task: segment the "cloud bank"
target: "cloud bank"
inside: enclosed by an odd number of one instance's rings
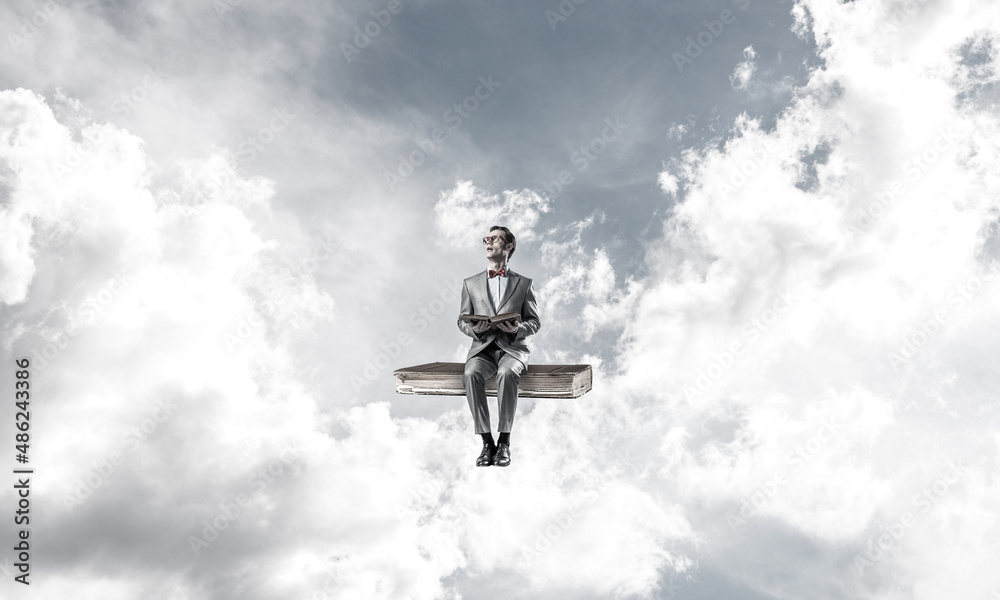
[[[597,236],[613,210],[608,202],[566,213],[571,200],[461,177],[424,197],[409,189],[415,208],[378,198],[345,211],[344,224],[309,252],[287,241],[306,238],[311,206],[283,204],[276,180],[241,169],[239,148],[208,145],[195,155],[152,154],[142,136],[112,122],[101,122],[65,96],[15,88],[0,93],[0,283],[5,359],[27,354],[36,363],[33,462],[48,480],[35,499],[36,595],[92,598],[271,598],[650,597],[887,598],[989,597],[1000,585],[989,576],[997,557],[997,336],[998,128],[996,102],[998,8],[986,2],[798,2],[791,7],[798,35],[815,40],[820,62],[773,123],[747,112],[713,138],[697,141],[672,123],[684,145],[645,181],[662,192],[640,270],[613,261],[615,238]],[[470,468],[476,452],[465,405],[400,415],[390,388],[326,398],[310,370],[318,354],[331,378],[347,383],[353,372],[339,362],[359,352],[349,337],[386,339],[383,306],[397,308],[421,289],[403,287],[413,246],[379,250],[418,211],[427,214],[435,261],[469,252],[487,226],[505,221],[525,244],[525,274],[538,281],[542,329],[534,342],[541,362],[589,362],[595,367],[595,390],[572,402],[521,401],[510,470]],[[373,122],[344,110],[336,121],[350,141],[329,154],[381,183],[362,143]],[[764,85],[764,46],[711,72],[725,85]],[[386,291],[383,305],[359,296],[357,260]],[[393,50],[389,31],[355,60]],[[388,233],[375,238],[353,225],[375,217]],[[162,81],[154,91],[182,103],[181,84]],[[359,239],[376,247],[364,258],[344,248]],[[4,593],[23,595],[5,561]],[[0,504],[13,506],[14,491],[6,486]],[[69,13],[49,26],[69,30]],[[232,24],[247,5],[224,13]],[[344,335],[353,318],[362,334]]]

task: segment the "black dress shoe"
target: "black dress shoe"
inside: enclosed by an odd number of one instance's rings
[[[505,443],[500,443],[497,448],[496,452],[493,459],[493,465],[501,467],[507,467],[510,463],[510,453],[509,444]]]
[[[497,449],[495,445],[488,442],[484,442],[482,451],[476,462],[476,467],[483,467],[493,465],[493,457]]]

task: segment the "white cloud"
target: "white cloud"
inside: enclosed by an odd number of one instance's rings
[[[737,89],[746,89],[757,68],[756,61],[757,55],[752,46],[747,46],[743,52],[744,60],[738,63],[730,77],[731,86]]]
[[[661,190],[667,195],[675,198],[679,187],[679,183],[677,177],[665,170],[658,175],[658,184]]]
[[[689,131],[689,127],[683,124],[677,123],[673,123],[668,130],[668,137],[675,140],[681,140],[685,134]]]
[[[532,240],[536,235],[534,229],[542,213],[548,212],[550,208],[548,199],[531,190],[510,191],[505,189],[501,194],[490,194],[469,181],[458,181],[452,189],[442,191],[434,208],[435,225],[440,235],[439,242],[453,249],[466,249],[474,246],[480,237],[493,225],[507,226],[514,234],[519,242]]]
[[[639,284],[631,277],[619,284],[612,264],[606,251],[600,248],[589,251],[584,247],[584,233],[594,225],[596,215],[592,215],[586,219],[568,225],[558,230],[547,231],[540,249],[542,262],[554,274],[547,277],[536,293],[539,299],[539,310],[545,324],[545,343],[539,343],[540,347],[579,348],[587,343],[598,330],[622,331],[639,296]],[[553,360],[560,362],[566,360],[584,360],[583,357],[554,356]],[[579,315],[573,319],[563,318],[566,314]]]
[[[45,404],[62,416],[43,427],[48,442],[34,446],[33,460],[54,475],[49,495],[38,499],[55,527],[67,532],[101,524],[105,510],[120,514],[123,504],[145,513],[160,512],[160,502],[181,507],[156,524],[119,524],[124,528],[153,528],[183,554],[201,519],[214,517],[219,502],[230,502],[258,466],[269,463],[287,443],[306,443],[321,422],[314,403],[294,377],[292,363],[276,329],[292,317],[314,322],[330,318],[333,306],[329,296],[291,289],[265,269],[261,254],[272,247],[241,207],[266,206],[274,192],[268,180],[239,176],[226,154],[212,154],[194,169],[182,164],[176,186],[151,189],[148,182],[153,169],[136,137],[109,125],[89,125],[78,143],[38,96],[22,90],[0,93],[4,122],[0,158],[9,169],[5,184],[11,192],[7,219],[20,223],[22,243],[5,262],[29,266],[4,271],[7,302],[18,302],[8,325],[18,338],[5,341],[8,348],[33,360],[34,375],[47,389]],[[100,579],[73,578],[85,595],[101,588]],[[57,591],[63,583],[59,576],[34,584]],[[270,503],[275,488],[252,500],[259,505]],[[286,288],[286,303],[268,296]],[[146,576],[141,569],[133,572],[137,586]],[[239,333],[241,318],[252,324]],[[112,557],[125,549],[111,548]]]
[[[30,356],[46,390],[45,404],[61,418],[48,422],[33,460],[54,479],[40,508],[66,539],[90,539],[84,547],[129,568],[127,577],[110,586],[101,568],[69,550],[73,564],[34,584],[51,596],[72,587],[82,597],[127,597],[158,582],[163,560],[178,565],[163,588],[169,597],[196,597],[204,585],[238,572],[248,585],[282,597],[306,597],[332,580],[337,598],[373,597],[388,588],[422,599],[454,593],[444,582],[459,570],[473,574],[512,573],[539,589],[649,590],[661,572],[691,566],[677,545],[693,535],[677,504],[660,502],[625,478],[594,479],[592,470],[608,471],[608,462],[591,444],[607,420],[600,412],[575,415],[568,404],[549,404],[518,418],[517,471],[468,469],[477,450],[463,410],[450,411],[439,419],[391,418],[387,401],[373,401],[345,412],[328,414],[298,372],[295,348],[336,316],[337,306],[309,277],[283,278],[272,259],[283,247],[260,232],[274,215],[272,181],[239,173],[229,152],[216,149],[201,159],[154,166],[138,138],[111,125],[101,126],[97,142],[77,142],[38,96],[22,91],[0,94],[5,120],[0,157],[10,167],[11,209],[33,216],[23,244],[7,261],[36,267],[8,285],[22,299],[7,326],[18,334],[9,351]],[[574,242],[553,253],[588,266],[574,281],[594,309],[621,304],[610,259],[602,251],[584,254]],[[505,204],[458,186],[471,221],[492,203],[528,238],[547,203],[533,192],[505,193]],[[73,166],[52,177],[53,162],[76,152]],[[588,315],[594,328],[622,316]],[[579,544],[595,544],[599,550],[579,559]],[[124,518],[132,514],[159,514],[155,520]],[[108,537],[86,536],[94,528],[112,532]],[[143,540],[140,546],[116,544],[118,539]],[[516,551],[497,556],[496,543]],[[245,570],[264,562],[281,568]]]
[[[816,36],[825,62],[769,132],[744,115],[724,148],[707,147],[687,154],[660,177],[669,181],[687,168],[687,195],[664,226],[665,246],[650,253],[650,272],[628,338],[622,377],[615,382],[639,397],[660,392],[663,400],[652,405],[651,428],[670,422],[686,434],[663,447],[664,479],[679,479],[688,505],[704,502],[717,506],[723,519],[757,496],[748,525],[756,538],[789,534],[812,540],[831,559],[846,545],[859,552],[884,532],[877,527],[910,512],[917,522],[886,556],[859,577],[852,567],[824,575],[831,583],[856,576],[859,589],[939,589],[964,576],[963,596],[988,596],[989,579],[952,564],[939,568],[954,537],[976,538],[996,493],[966,484],[996,472],[996,449],[984,433],[982,403],[997,379],[969,357],[997,347],[998,297],[988,241],[1000,210],[996,170],[1000,120],[974,96],[989,93],[972,82],[991,80],[996,53],[984,50],[986,16],[945,4],[913,3],[913,14],[895,15],[896,4],[798,2],[794,8],[800,30]],[[828,411],[840,411],[841,431],[811,453],[808,467],[776,486],[774,480]],[[815,578],[779,590],[759,577],[771,564],[755,560],[747,572],[727,570],[732,577],[774,597],[801,597],[818,584]],[[924,513],[915,496],[941,478],[948,461],[972,462],[982,460]],[[719,552],[749,552],[750,537],[727,531],[712,539]],[[734,87],[744,87],[753,73],[751,48],[734,75]],[[948,534],[936,525],[948,513],[960,524]],[[995,547],[977,540],[977,552],[996,555]],[[698,433],[711,425],[718,433]]]
[[[823,62],[773,125],[742,114],[725,144],[689,147],[665,162],[657,183],[672,202],[686,192],[648,248],[645,276],[634,278],[595,231],[609,209],[542,226],[550,201],[531,190],[488,192],[465,180],[440,194],[434,207],[435,236],[447,250],[471,248],[485,227],[500,222],[539,246],[540,362],[584,361],[594,365],[595,390],[571,402],[521,401],[515,433],[513,469],[473,469],[477,446],[462,399],[426,418],[392,394],[388,376],[357,396],[325,397],[312,385],[310,367],[346,383],[353,373],[338,363],[363,341],[414,330],[374,326],[410,292],[390,285],[400,248],[381,249],[358,224],[379,213],[383,240],[392,239],[434,201],[406,205],[344,189],[372,206],[337,205],[338,230],[331,240],[370,251],[338,256],[327,280],[282,276],[278,264],[303,262],[302,225],[278,198],[282,185],[243,173],[230,151],[210,147],[194,159],[175,151],[148,153],[141,127],[171,113],[182,83],[157,87],[130,132],[86,115],[87,106],[57,94],[55,116],[38,95],[22,90],[0,95],[0,289],[8,354],[54,351],[37,375],[48,416],[39,422],[35,461],[53,484],[36,501],[62,548],[37,586],[45,597],[134,597],[155,588],[168,598],[227,597],[231,580],[260,597],[308,597],[332,581],[330,597],[458,597],[469,580],[495,598],[516,584],[535,596],[648,595],[671,574],[707,565],[736,585],[769,597],[989,597],[998,546],[996,368],[1000,297],[995,278],[1000,123],[990,107],[997,70],[994,41],[1000,8],[987,3],[845,3],[810,1],[793,6],[799,33],[816,38]],[[325,154],[381,185],[377,153],[364,144],[407,137],[340,114],[334,120],[348,141]],[[67,50],[37,37],[13,73],[47,90],[44,63],[58,65],[55,80],[87,77],[71,60],[41,60]],[[188,542],[244,493],[240,517],[195,558]],[[855,559],[908,514],[914,520],[859,576]],[[234,75],[216,83],[236,113],[260,113]],[[179,136],[197,136],[221,103],[178,125]],[[91,35],[64,13],[41,34]],[[435,336],[426,335],[410,349],[431,356]],[[439,346],[460,358],[466,347],[447,337]],[[755,56],[744,55],[751,74],[733,85],[756,82]],[[670,140],[689,140],[686,126],[673,125]],[[250,70],[271,74],[271,53]],[[949,481],[949,462],[965,465],[960,478]],[[82,489],[87,495],[74,507],[62,501]],[[101,475],[117,451],[123,463]],[[119,272],[128,284],[110,289]],[[279,460],[290,443],[294,459]]]

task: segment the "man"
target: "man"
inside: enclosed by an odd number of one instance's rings
[[[518,386],[521,374],[527,366],[530,351],[524,340],[538,331],[540,325],[531,280],[510,271],[506,264],[516,249],[516,238],[506,227],[494,226],[483,240],[489,265],[488,270],[464,279],[460,315],[471,314],[493,316],[507,312],[517,312],[522,316],[519,320],[491,325],[483,322],[471,324],[458,318],[458,328],[473,339],[466,361],[463,381],[476,432],[483,437],[483,449],[475,465],[482,466],[494,465],[504,467],[510,464],[509,438],[517,403]],[[499,439],[494,441],[490,427],[490,418],[485,389],[485,381],[496,373],[499,414]]]

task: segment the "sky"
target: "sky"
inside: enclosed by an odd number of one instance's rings
[[[13,0],[0,6],[0,385],[0,431],[10,468],[0,487],[0,597],[109,599],[712,600],[1000,598],[1000,409],[994,357],[1000,353],[1000,112],[1000,5],[988,0],[745,0],[473,2],[386,0],[340,2]],[[508,226],[518,238],[511,270],[532,279],[542,327],[530,340],[532,364],[591,364],[594,389],[578,399],[520,399],[511,436],[511,467],[475,468],[481,446],[465,398],[396,394],[393,369],[436,361],[463,362],[471,341],[456,328],[462,280],[487,268],[481,239],[495,223]]]

